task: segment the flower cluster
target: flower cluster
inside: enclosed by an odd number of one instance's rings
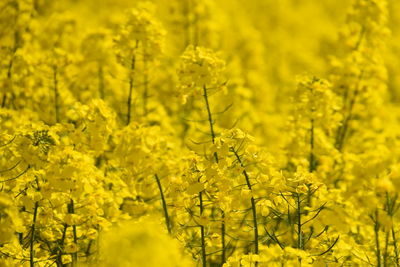
[[[332,1],[248,0],[244,6],[242,0],[156,0],[150,1],[98,0],[2,0],[0,4],[0,220],[0,266],[144,266],[214,266],[223,267],[246,266],[400,266],[399,212],[400,166],[399,87],[398,70],[400,65],[399,46],[400,2],[383,0],[339,0]]]
[[[185,99],[190,95],[198,95],[203,91],[204,87],[208,89],[215,89],[215,87],[219,87],[223,84],[221,72],[224,70],[224,61],[219,58],[214,52],[208,49],[200,47],[188,46],[181,57],[181,62],[178,70],[177,70],[179,78],[180,88]]]

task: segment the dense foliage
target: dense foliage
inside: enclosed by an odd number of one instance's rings
[[[384,0],[246,0],[81,0],[0,0],[0,266],[225,266],[400,266],[400,201],[398,197],[400,186],[400,32],[400,2]]]

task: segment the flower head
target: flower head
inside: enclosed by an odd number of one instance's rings
[[[187,47],[187,48],[181,57],[181,62],[177,72],[179,76],[180,87],[185,97],[194,92],[194,94],[202,91],[203,87],[217,87],[221,86],[221,75],[225,65],[225,62],[216,55],[212,50],[201,47],[195,47],[191,45]]]

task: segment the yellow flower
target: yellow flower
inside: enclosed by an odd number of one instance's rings
[[[225,65],[224,61],[219,58],[214,52],[208,49],[200,47],[188,46],[182,55],[180,65],[177,71],[180,85],[183,95],[195,95],[200,93],[204,87],[210,88],[215,87],[220,87],[223,83],[221,75]]]

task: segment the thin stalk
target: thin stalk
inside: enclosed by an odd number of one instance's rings
[[[208,98],[208,94],[206,85],[203,85],[203,94],[206,108],[208,116],[208,119],[210,130],[211,139],[213,144],[215,144],[215,132],[213,126],[214,122],[212,116],[212,114]],[[225,214],[223,210],[221,210],[221,245],[222,249],[221,256],[221,265],[225,264],[226,258],[226,248],[225,237],[226,233],[225,220]],[[218,156],[217,152],[214,152],[214,158],[216,163],[220,162]]]
[[[74,214],[75,213],[74,208],[74,202],[71,198],[70,203],[68,206],[68,212],[72,214]],[[76,225],[72,225],[73,232],[73,236],[75,245],[77,245],[77,232]],[[73,252],[75,253],[72,253],[72,266],[76,266],[77,262],[77,252]]]
[[[395,197],[393,201],[392,201],[388,192],[386,192],[386,196],[387,204],[386,203],[387,208],[387,212],[390,217],[392,222],[392,226],[390,230],[393,241],[394,257],[395,263],[397,267],[399,267],[400,265],[398,247],[397,240],[393,222],[394,211],[396,204],[397,196]]]
[[[297,247],[300,249],[304,249],[303,242],[302,230],[301,213],[301,207],[300,194],[297,193],[296,196],[297,214],[297,228],[298,236]]]
[[[194,35],[193,39],[193,43],[195,47],[199,45],[200,32],[199,23],[199,16],[196,11],[195,15],[194,13],[193,30],[193,35]]]
[[[165,219],[166,226],[169,234],[171,234],[171,229],[170,218],[169,218],[167,206],[163,191],[161,183],[159,178],[157,174],[155,174],[155,178],[159,189],[162,203]]]
[[[359,50],[360,47],[365,35],[365,30],[366,30],[364,26],[362,26],[362,27],[359,38],[357,41],[357,42],[354,48],[355,51]]]
[[[388,257],[389,255],[388,251],[389,243],[389,232],[386,232],[385,235],[385,245],[383,255],[383,266],[385,267],[389,266],[387,264]]]
[[[381,252],[379,238],[379,234],[380,226],[378,220],[378,210],[375,211],[374,229],[375,234],[376,250],[377,263],[377,267],[381,267]]]
[[[132,99],[134,80],[133,73],[135,68],[135,64],[136,60],[135,61],[135,56],[132,57],[131,67],[131,71],[129,79],[129,91],[127,103],[127,121],[126,125],[129,125],[131,118]]]
[[[59,249],[57,259],[57,266],[63,266],[62,261],[62,256],[64,247],[65,237],[66,239],[66,234],[68,226],[67,224],[64,224],[63,232],[62,233],[62,237],[59,243]]]
[[[359,87],[360,81],[361,81],[364,74],[364,73],[363,69],[359,77],[353,97],[350,101],[348,114],[347,115],[344,120],[342,125],[338,127],[336,137],[335,143],[335,147],[340,151],[342,151],[344,143],[345,138],[348,131],[349,123],[352,118],[353,107],[356,101],[357,96],[359,92]],[[359,49],[363,39],[364,39],[365,33],[365,27],[362,27],[359,38],[354,48],[355,52]],[[344,103],[346,103],[348,98],[349,93],[347,89],[347,91],[346,90],[343,97]]]
[[[14,34],[14,44],[12,49],[12,53],[10,61],[8,65],[7,74],[7,78],[9,82],[10,89],[10,93],[11,91],[13,95],[14,94],[13,89],[13,73],[12,71],[14,63],[15,55],[17,51],[20,46],[20,40],[21,42],[20,33],[17,29]],[[2,108],[4,108],[6,104],[7,98],[7,93],[4,93],[1,105]]]
[[[90,240],[88,244],[87,248],[85,252],[86,257],[88,260],[88,256],[89,257],[91,253],[90,252],[93,242],[93,240]]]
[[[7,95],[5,92],[3,95],[1,106],[3,109],[5,107],[7,99]]]
[[[104,71],[103,67],[100,62],[98,65],[98,86],[100,97],[100,98],[104,100],[105,96],[105,86],[104,75]]]
[[[33,216],[33,220],[31,228],[30,248],[30,267],[34,267],[34,254],[35,254],[34,250],[35,232],[37,216],[38,209],[39,203],[37,200],[35,203]]]
[[[184,40],[185,40],[184,44],[184,48],[185,48],[191,43],[190,36],[190,28],[191,24],[190,19],[190,0],[184,0],[183,3],[184,5],[183,10],[185,21],[183,24],[184,28]]]
[[[208,94],[207,89],[205,84],[203,87],[203,94],[207,111],[209,124],[211,137],[213,145],[215,142],[215,133],[213,125],[214,124],[208,98]],[[218,163],[218,156],[216,152],[214,154],[215,161]]]
[[[383,255],[383,266],[386,267],[387,267],[387,263],[389,255],[389,253],[388,248],[389,250],[390,229],[389,231],[386,227],[384,228],[385,234],[385,245]],[[386,205],[385,209],[388,215],[390,216],[392,212],[392,207],[390,197],[388,192],[386,192],[386,202],[387,200],[385,207]]]
[[[394,251],[395,255],[395,262],[397,267],[399,267],[400,266],[400,262],[399,258],[400,259],[398,250],[398,246],[396,236],[395,230],[393,225],[391,229],[391,230],[393,242]]]
[[[134,83],[134,72],[136,64],[136,57],[133,50],[131,64],[130,68],[129,83],[129,91],[127,103],[127,120],[126,125],[130,125],[129,124],[131,120],[131,114],[132,102],[132,98]],[[136,48],[134,49],[138,48],[139,43],[137,40],[136,44]]]
[[[10,60],[7,72],[7,78],[9,82],[10,89],[11,93],[13,91],[12,74],[12,69],[14,61],[14,56],[12,56],[11,60]],[[1,106],[3,108],[5,107],[7,99],[7,93],[4,93]]]
[[[202,225],[200,225],[201,235],[201,242],[202,260],[202,266],[205,267],[207,266],[206,259],[206,252],[205,241],[205,237],[204,226]],[[199,192],[200,211],[200,216],[202,216],[204,210],[203,205],[203,203],[202,192]]]
[[[143,99],[143,115],[144,117],[147,116],[148,112],[148,91],[149,91],[148,84],[148,64],[146,58],[145,58],[144,58],[143,67],[143,78],[144,88],[142,97]],[[144,57],[147,55],[146,54],[145,45],[144,47],[143,45],[143,51]]]
[[[315,164],[314,147],[314,120],[312,117],[310,123],[311,124],[310,131],[310,146],[309,163],[309,172],[312,173],[316,168]]]
[[[314,170],[315,171],[316,166],[315,165],[314,146],[314,119],[315,107],[313,106],[311,106],[311,110],[310,127],[310,143],[309,162],[309,171],[311,174]],[[311,94],[315,97],[313,87],[310,87]],[[315,77],[312,81],[316,81]]]
[[[57,66],[53,66],[53,83],[54,97],[54,101],[55,119],[56,123],[59,123],[60,121],[59,101],[58,80],[58,70]]]
[[[225,263],[226,259],[226,252],[225,237],[226,233],[225,222],[225,213],[221,208],[221,243],[222,247],[221,258],[221,264],[223,265]]]
[[[146,117],[148,113],[148,100],[149,96],[148,89],[148,75],[146,72],[144,75],[144,86],[143,99],[143,115]]]
[[[357,99],[357,97],[359,93],[359,89],[360,83],[364,75],[364,71],[362,69],[362,71],[358,79],[358,80],[352,99],[350,100],[348,113],[343,122],[343,126],[342,124],[338,129],[336,137],[336,141],[335,146],[339,151],[342,151],[347,132],[348,132],[349,128],[349,124],[353,116],[353,109]]]
[[[251,205],[254,229],[254,234],[255,250],[255,254],[258,254],[259,252],[259,240],[258,227],[257,220],[256,205],[254,197],[252,195],[251,200]],[[249,176],[246,170],[244,168],[243,172],[242,172],[245,178],[248,189],[252,192],[252,187],[251,185]],[[232,150],[238,161],[241,166],[241,167],[245,168],[244,167],[243,163],[236,151],[232,149]],[[257,266],[257,261],[256,264]]]
[[[312,173],[316,170],[316,165],[314,152],[314,148],[315,144],[314,137],[315,127],[314,122],[314,118],[311,118],[310,121],[310,142],[309,163],[309,172]],[[306,187],[308,187],[307,198],[307,206],[310,206],[311,202],[311,191],[309,186]],[[312,109],[312,114],[314,111],[314,109]],[[307,210],[306,213],[307,214],[308,214]]]

